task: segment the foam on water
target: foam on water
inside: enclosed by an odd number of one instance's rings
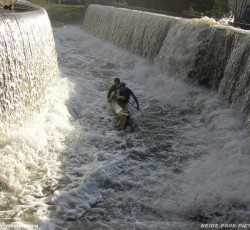
[[[60,69],[74,86],[67,103],[74,129],[68,137],[66,143],[66,148],[62,150],[56,164],[61,164],[59,175],[55,180],[55,186],[47,197],[46,203],[53,212],[38,219],[43,229],[53,229],[58,226],[70,229],[190,229],[199,229],[200,222],[233,223],[248,221],[249,199],[247,191],[249,191],[249,139],[240,115],[212,91],[191,85],[159,73],[149,62],[125,52],[86,34],[78,28],[69,26],[54,29],[59,60]],[[115,118],[106,99],[107,90],[115,77],[119,77],[127,82],[137,95],[141,105],[141,111],[135,111],[131,106],[132,122],[126,131],[115,131]],[[55,169],[51,169],[50,173],[53,174]]]
[[[44,100],[44,106],[29,119],[25,120],[11,132],[0,140],[0,178],[2,190],[0,194],[1,206],[1,223],[38,223],[41,229],[159,229],[199,229],[201,223],[244,223],[249,221],[250,196],[248,192],[250,188],[249,177],[249,137],[243,115],[220,98],[216,92],[181,81],[170,75],[160,73],[152,63],[90,36],[79,28],[71,26],[54,27],[54,32],[61,76],[51,80]],[[131,123],[125,131],[115,131],[116,120],[106,99],[107,91],[116,76],[127,82],[139,99],[141,110],[137,111],[131,106]]]
[[[16,228],[22,224],[35,223],[37,217],[47,215],[49,210],[46,200],[56,184],[60,169],[60,163],[57,158],[65,148],[65,138],[71,130],[71,125],[69,121],[70,115],[64,101],[68,100],[70,85],[67,79],[60,78],[52,30],[48,16],[44,9],[27,2],[22,2],[22,6],[30,8],[23,11],[1,11],[0,16],[0,26],[1,30],[0,43],[1,54],[0,59],[0,70],[1,74],[0,81],[1,86],[0,99],[0,189],[0,224],[2,228]],[[24,228],[29,228],[27,224]],[[10,226],[5,224],[14,224]]]
[[[166,75],[187,81],[191,79],[200,84],[219,91],[220,96],[224,98],[233,104],[238,106],[238,109],[247,114],[249,109],[249,84],[248,80],[249,72],[249,31],[238,30],[215,20],[207,17],[191,19],[178,18],[157,14],[127,9],[92,4],[88,7],[82,25],[86,31],[119,47],[137,55],[144,57],[153,61]]]
[[[57,182],[58,174],[60,171],[60,164],[58,157],[65,147],[64,140],[66,135],[70,132],[71,128],[69,121],[69,114],[64,103],[67,99],[69,88],[67,80],[58,80],[50,87],[51,93],[47,94],[46,108],[39,113],[35,114],[33,119],[25,121],[23,126],[19,126],[7,136],[0,141],[0,165],[1,185],[2,189],[1,194],[1,221],[5,223],[13,223],[21,221],[24,223],[33,223],[38,216],[42,216],[48,212],[48,206],[46,203],[46,197],[50,194]]]

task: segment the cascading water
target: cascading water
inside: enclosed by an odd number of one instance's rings
[[[250,69],[249,54],[250,41],[249,34],[239,30],[235,30],[227,26],[221,26],[213,20],[208,18],[196,19],[189,20],[125,9],[96,5],[90,5],[87,11],[83,22],[83,26],[87,31],[120,47],[146,58],[152,59],[155,64],[166,74],[172,77],[184,79],[192,79],[204,85],[217,89],[219,88],[219,93],[230,102],[237,105],[243,111],[249,113],[249,83],[248,78]]]
[[[11,93],[10,102],[12,97],[22,104],[24,98],[26,109],[5,110],[10,114],[20,117],[15,125],[14,119],[6,120],[3,115],[2,127],[10,126],[8,134],[0,139],[0,178],[2,190],[0,194],[0,227],[4,224],[31,224],[38,224],[41,229],[78,229],[89,230],[102,229],[195,230],[199,229],[206,223],[225,224],[249,223],[250,198],[249,193],[250,157],[249,138],[245,125],[245,121],[240,112],[231,108],[229,103],[221,99],[221,95],[237,105],[240,98],[247,99],[248,47],[247,43],[248,33],[221,26],[210,19],[188,20],[123,9],[94,5],[87,10],[83,24],[83,30],[74,26],[58,25],[53,28],[61,78],[58,74],[56,57],[47,55],[47,48],[55,55],[51,28],[46,14],[43,10],[18,15],[10,13],[0,17],[12,17],[13,26],[3,27],[9,31],[17,25],[22,29],[18,36],[12,32],[4,39],[22,39],[21,45],[31,48],[20,54],[26,60],[18,67],[16,60],[8,67],[9,79],[20,69],[26,68],[24,74],[27,78],[25,85],[31,90],[27,92],[25,87]],[[131,123],[125,131],[115,131],[115,118],[106,99],[107,91],[115,76],[127,82],[139,99],[141,111],[131,109]],[[41,85],[45,91],[35,94],[36,100],[22,96],[22,92],[32,95],[33,83],[29,83],[33,72],[39,73],[36,83]],[[219,91],[214,91],[186,82],[190,77]],[[136,54],[119,49],[86,33],[90,32]],[[31,14],[39,15],[35,23],[29,20]],[[241,106],[247,113],[247,100]],[[37,111],[37,101],[41,101],[42,107]],[[26,19],[28,28],[33,23],[36,28],[26,29]],[[38,30],[44,19],[47,24]],[[31,72],[26,62],[33,64]],[[49,36],[36,36],[35,33],[41,34],[45,33]],[[19,88],[25,79],[20,78]],[[18,47],[8,53],[14,54]],[[20,93],[16,98],[14,92]]]
[[[67,141],[67,146],[60,158],[61,166],[61,177],[57,179],[56,191],[51,196],[48,203],[54,211],[49,218],[42,219],[43,227],[92,230],[97,229],[184,230],[198,230],[206,223],[223,224],[249,223],[249,177],[250,173],[249,146],[249,137],[244,127],[244,121],[236,111],[231,109],[228,103],[220,99],[214,91],[187,83],[159,72],[151,62],[134,55],[95,38],[76,27],[67,26],[55,29],[55,35],[60,67],[63,72],[74,85],[74,91],[67,103],[75,127]],[[127,130],[119,132],[115,130],[115,119],[112,115],[110,106],[106,99],[107,91],[115,76],[127,82],[139,99],[142,111],[137,111],[131,106],[131,123]],[[187,44],[178,43],[178,47],[185,46],[187,51],[190,50]],[[101,8],[99,12],[101,15],[106,8]],[[186,69],[180,65],[178,69]]]
[[[37,10],[34,9],[26,12],[13,12],[9,11],[0,14],[0,18],[1,22],[0,26],[1,34],[1,40],[0,44],[1,54],[0,59],[1,65],[0,69],[1,75],[1,92],[0,96],[1,106],[1,110],[0,115],[1,125],[9,127],[14,120],[15,125],[18,121],[20,122],[32,112],[40,108],[44,107],[44,100],[52,80],[58,75],[58,70],[56,56],[54,48],[54,42],[51,29],[48,29],[50,25],[48,17],[45,17],[46,12],[41,9]],[[43,31],[43,35],[41,36],[41,31]]]
[[[5,10],[1,9],[0,14],[0,224],[1,228],[20,228],[25,226],[19,224],[35,224],[36,216],[42,216],[47,209],[46,205],[41,203],[45,193],[49,193],[50,187],[54,184],[52,175],[56,175],[55,171],[50,174],[51,168],[57,167],[55,162],[57,155],[63,148],[63,142],[64,137],[70,128],[68,121],[69,115],[63,101],[67,99],[68,86],[59,76],[59,72],[54,40],[52,30],[48,16],[44,9],[27,2],[17,2],[15,10]],[[13,226],[8,226],[5,224],[13,224]]]

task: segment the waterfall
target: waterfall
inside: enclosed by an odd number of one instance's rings
[[[249,86],[250,57],[249,52],[250,42],[249,33],[244,31],[235,29],[229,26],[223,26],[209,18],[193,19],[184,19],[127,9],[96,5],[90,5],[87,9],[83,23],[83,28],[87,31],[124,49],[151,60],[164,73],[168,76],[199,83],[213,89],[218,91],[219,95],[234,105],[238,107],[241,112],[250,113],[249,101],[250,103]]]
[[[39,110],[44,107],[45,99],[47,94],[52,80],[58,76],[58,72],[57,59],[52,31],[49,19],[45,10],[27,2],[23,4],[28,10],[18,10],[18,5],[15,11],[0,11],[0,18],[0,67],[0,129],[6,132],[6,129],[20,123],[31,115],[35,111]]]
[[[71,129],[69,121],[69,113],[64,102],[68,99],[69,86],[68,82],[60,77],[54,38],[51,25],[47,14],[44,9],[27,2],[18,2],[14,10],[0,10],[0,137],[0,200],[2,212],[0,214],[2,223],[15,223],[20,227],[18,224],[33,222],[37,216],[41,216],[46,210],[46,205],[41,209],[39,203],[44,195],[44,191],[55,183],[51,179],[51,174],[55,175],[57,162],[57,158],[64,148],[64,141]]]

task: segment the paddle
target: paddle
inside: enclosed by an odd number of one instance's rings
[[[130,104],[138,110],[141,110],[139,108],[129,101],[128,103]]]

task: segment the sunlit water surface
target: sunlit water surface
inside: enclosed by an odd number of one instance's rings
[[[67,140],[67,147],[59,159],[62,164],[61,177],[58,181],[58,187],[51,201],[56,208],[47,224],[55,223],[71,229],[198,229],[201,223],[236,223],[248,220],[249,200],[249,149],[248,138],[241,115],[230,109],[228,104],[219,99],[214,92],[176,80],[158,73],[150,63],[93,37],[76,27],[67,26],[54,28],[60,67],[63,77],[68,79],[73,86],[67,104],[74,129]],[[142,107],[139,112],[130,105],[132,117],[130,124],[125,131],[116,131],[116,120],[106,99],[107,90],[113,82],[114,77],[121,77],[136,94]]]
[[[228,104],[217,97],[215,92],[189,84],[159,73],[148,61],[141,59],[89,35],[78,27],[61,25],[53,27],[61,75],[47,111],[31,124],[22,129],[23,140],[19,135],[4,147],[17,152],[24,148],[29,148],[27,158],[22,158],[19,167],[26,163],[37,169],[29,175],[26,189],[16,198],[9,192],[2,193],[2,199],[7,201],[1,204],[4,209],[11,203],[14,211],[8,211],[1,215],[12,220],[16,218],[24,222],[33,222],[37,220],[40,227],[44,229],[149,229],[184,230],[199,229],[202,223],[240,223],[249,221],[250,157],[249,139],[240,114],[230,108]],[[116,131],[116,119],[106,98],[107,92],[115,77],[120,77],[137,95],[141,108],[139,112],[130,104],[131,120],[129,125],[125,131]]]

